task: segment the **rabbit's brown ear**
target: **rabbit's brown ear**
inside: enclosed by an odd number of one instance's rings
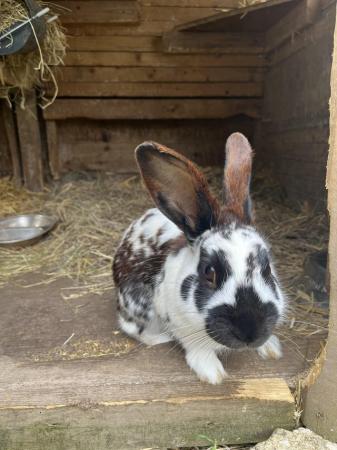
[[[247,223],[251,222],[250,178],[251,180],[252,163],[253,151],[246,137],[240,133],[233,133],[228,137],[226,144],[226,160],[224,172],[224,187],[225,207],[224,214],[229,213],[234,214],[240,220]]]
[[[146,186],[157,207],[173,222],[184,232],[187,238],[191,241],[216,224],[219,208],[217,203],[209,191],[207,183],[203,175],[196,167],[193,163],[175,151],[154,142],[145,142],[136,148],[136,159]]]

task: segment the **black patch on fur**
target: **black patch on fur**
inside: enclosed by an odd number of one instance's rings
[[[236,302],[234,306],[226,305],[221,305],[210,310],[206,323],[206,329],[209,335],[216,341],[230,348],[238,348],[246,346],[258,347],[264,343],[268,338],[278,320],[279,315],[275,306],[272,302],[262,303],[255,291],[252,287],[241,286],[237,291],[235,296]]]
[[[181,286],[181,291],[180,289],[181,296],[185,301],[187,300],[191,289],[195,282],[197,277],[194,275],[188,275],[184,280]]]
[[[247,266],[246,278],[249,280],[253,277],[252,276],[255,266],[255,258],[253,253],[250,253],[248,257],[246,262]]]
[[[210,297],[214,294],[214,290],[220,289],[228,278],[232,273],[230,266],[224,251],[220,249],[209,254],[203,249],[200,250],[200,258],[197,270],[198,272],[198,283],[195,292],[195,299],[197,307],[200,311],[205,306]],[[208,266],[212,266],[215,270],[216,276],[216,284],[215,289],[211,287],[205,276],[205,271]]]
[[[271,271],[270,261],[269,259],[269,255],[266,249],[262,248],[259,246],[257,255],[257,259],[259,264],[261,268],[261,274],[264,281],[272,290],[276,298],[278,298],[278,295],[276,287],[276,280],[274,276]]]

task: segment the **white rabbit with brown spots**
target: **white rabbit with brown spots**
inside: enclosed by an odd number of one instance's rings
[[[278,358],[282,354],[280,344],[273,331],[282,320],[285,309],[285,301],[270,257],[268,245],[253,225],[249,190],[252,164],[252,150],[246,138],[241,133],[234,133],[228,138],[226,146],[226,162],[224,172],[224,202],[220,203],[210,192],[205,178],[192,162],[174,151],[154,142],[145,142],[136,148],[136,159],[145,184],[157,208],[150,209],[127,229],[117,250],[113,266],[114,279],[118,292],[119,321],[122,331],[146,344],[153,345],[173,340],[178,341],[185,350],[187,363],[201,380],[214,384],[220,383],[227,375],[217,355],[224,350],[256,349],[261,356]]]

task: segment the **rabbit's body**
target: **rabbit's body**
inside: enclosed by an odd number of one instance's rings
[[[199,378],[214,384],[222,381],[226,373],[216,354],[221,351],[231,349],[255,348],[262,357],[281,355],[280,343],[271,332],[283,315],[285,302],[278,284],[274,269],[270,262],[268,246],[244,215],[250,215],[247,192],[242,192],[247,186],[242,172],[245,162],[242,157],[250,154],[246,147],[235,155],[242,159],[238,167],[228,158],[225,174],[225,186],[227,190],[227,207],[222,212],[208,190],[202,175],[184,158],[165,148],[152,143],[145,143],[141,149],[145,154],[138,157],[144,180],[157,205],[165,214],[158,209],[150,209],[139,219],[132,223],[125,233],[114,260],[114,279],[118,290],[120,327],[129,335],[151,346],[175,339],[185,348],[187,364],[198,374]],[[233,189],[237,189],[237,197],[241,197],[241,209],[230,199]],[[243,136],[236,134],[236,139],[244,146],[248,144]],[[176,183],[179,177],[183,180],[175,195]],[[233,167],[235,176],[234,185],[230,178]]]

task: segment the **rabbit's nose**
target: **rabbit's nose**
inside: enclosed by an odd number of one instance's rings
[[[243,342],[248,344],[254,342],[258,337],[258,325],[255,319],[248,314],[242,313],[234,319],[232,319],[232,323],[233,327],[231,331],[234,336],[239,340]]]

